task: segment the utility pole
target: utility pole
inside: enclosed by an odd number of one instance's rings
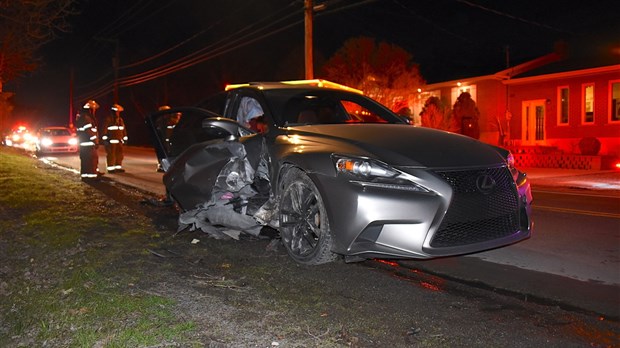
[[[115,38],[115,55],[112,60],[112,63],[114,71],[114,103],[117,104],[119,103],[119,93],[118,88],[119,90],[118,76],[120,55],[119,50],[119,40]]]
[[[305,26],[305,79],[314,79],[313,66],[313,7],[312,0],[304,0],[305,8],[304,12]]]
[[[70,72],[70,79],[69,84],[70,82],[69,91],[69,128],[73,129],[74,125],[74,104],[73,100],[74,88],[74,69],[75,68],[71,67]]]
[[[506,45],[504,49],[506,65],[506,69],[510,68],[510,46],[508,45]]]
[[[120,50],[119,39],[117,38],[112,39],[100,37],[93,37],[94,40],[106,42],[114,44],[116,46],[114,47],[115,51],[114,55],[112,58],[112,63],[114,76],[113,89],[113,95],[114,103],[118,103],[118,92],[119,86],[118,79],[118,75],[120,56]]]

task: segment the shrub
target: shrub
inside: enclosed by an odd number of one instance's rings
[[[579,146],[581,154],[584,155],[596,156],[599,153],[601,145],[600,141],[597,138],[593,137],[583,137],[579,142]]]

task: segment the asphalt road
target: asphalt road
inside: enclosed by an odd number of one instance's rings
[[[620,286],[620,198],[611,195],[542,191],[535,190],[534,216],[535,226],[533,238],[508,247],[481,253],[472,256],[484,260],[567,277],[583,281],[588,281],[611,285]]]
[[[620,196],[617,191],[559,190],[547,187],[541,188],[534,187],[534,208],[535,230],[531,239],[511,246],[466,256],[422,261],[408,260],[391,264],[396,268],[415,269],[481,287],[540,302],[555,304],[566,308],[592,312],[620,320]],[[153,150],[148,148],[126,147],[124,165],[126,173],[105,175],[114,181],[135,187],[162,197],[165,192],[161,179],[162,174],[156,172],[157,161]],[[41,159],[75,172],[79,165],[78,155],[60,155]],[[105,152],[100,148],[100,171],[105,172]]]

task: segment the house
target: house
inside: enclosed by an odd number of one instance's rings
[[[480,112],[480,141],[511,148],[522,165],[587,169],[605,167],[607,159],[620,158],[620,55],[616,52],[609,55],[611,59],[585,60],[581,57],[567,58],[564,54],[552,53],[493,74],[427,85],[419,94],[414,110],[418,113],[428,96],[437,96],[447,105],[453,105],[459,95],[464,92],[469,92],[475,101]],[[601,147],[595,152],[598,142]]]

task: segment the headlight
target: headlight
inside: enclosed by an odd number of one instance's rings
[[[398,176],[399,173],[385,165],[369,159],[344,157],[334,156],[337,173],[346,173],[366,178],[377,177],[392,178]]]
[[[70,138],[68,142],[71,145],[77,145],[77,142],[78,144],[77,138]]]
[[[350,182],[365,187],[371,187],[404,191],[423,192],[431,192],[430,190],[421,185],[410,180],[398,171],[385,164],[375,160],[364,158],[333,155],[332,158],[334,162],[336,170],[339,175],[346,175],[350,177]]]
[[[42,138],[41,140],[41,144],[44,146],[50,146],[54,143],[53,142],[50,138]]]

